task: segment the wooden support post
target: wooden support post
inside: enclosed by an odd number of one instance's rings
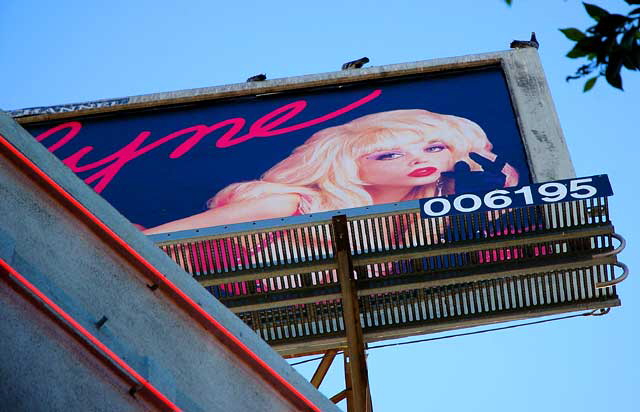
[[[346,350],[343,354],[344,365],[345,383],[345,395],[347,402],[347,412],[358,412],[354,409],[355,407],[353,395],[353,391],[350,365],[348,355]]]
[[[341,401],[347,397],[347,389],[343,390],[337,394],[331,397],[330,400],[335,404],[339,403]]]
[[[319,365],[310,382],[315,388],[319,388],[331,365],[338,352],[337,348],[326,351]]]
[[[347,220],[345,215],[333,216],[332,223],[334,235],[335,255],[337,262],[337,272],[341,288],[343,316],[345,327],[348,347],[345,351],[345,372],[349,372],[350,377],[347,383],[347,390],[348,410],[356,412],[366,412],[371,409],[367,409],[368,377],[364,341],[359,312],[356,283],[353,277],[353,270],[350,251]],[[348,396],[351,391],[351,398]]]

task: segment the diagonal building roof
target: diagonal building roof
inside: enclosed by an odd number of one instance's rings
[[[150,403],[165,409],[243,411],[250,410],[337,410],[335,406],[292,369],[281,357],[133,226],[110,205],[86,185],[8,116],[0,114],[0,258],[2,279],[0,293],[3,303],[0,317],[5,325],[0,333],[3,350],[0,356],[0,376],[12,376],[11,385],[1,385],[0,398],[27,409],[55,408],[82,409],[90,405],[95,409],[115,410],[148,409]]]

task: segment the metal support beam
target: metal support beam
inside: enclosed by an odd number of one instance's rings
[[[347,410],[357,412],[367,412],[368,375],[366,362],[365,347],[360,319],[356,283],[352,276],[353,272],[350,251],[347,220],[345,215],[333,216],[333,226],[338,278],[341,286],[343,315],[347,339],[348,347],[345,351],[345,372],[350,372],[350,386],[347,382],[347,388],[351,387],[353,409],[349,404]]]
[[[319,365],[310,382],[314,387],[319,388],[330,367],[338,352],[337,348],[326,351]]]

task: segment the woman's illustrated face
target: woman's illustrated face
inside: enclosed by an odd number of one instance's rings
[[[411,187],[435,183],[439,178],[442,172],[451,170],[453,166],[453,160],[450,148],[441,141],[434,140],[427,142],[407,143],[394,148],[368,153],[358,158],[359,175],[362,180],[370,185],[393,187]]]

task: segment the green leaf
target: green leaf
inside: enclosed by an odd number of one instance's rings
[[[585,37],[585,34],[583,33],[579,30],[575,28],[566,28],[564,29],[560,29],[561,32],[569,39],[574,41],[578,41]]]
[[[635,41],[635,40],[637,36],[638,30],[639,29],[634,27],[626,32],[623,36],[620,43],[621,47],[625,49],[630,50]]]
[[[512,5],[512,0],[505,0],[506,4],[510,6]]]
[[[586,81],[583,90],[583,92],[586,92],[592,89],[594,86],[598,78],[598,76],[596,76]]]
[[[631,19],[625,16],[618,14],[608,14],[601,17],[595,27],[595,32],[607,37],[612,36],[616,36],[619,30],[624,31],[624,27]]]
[[[583,2],[583,4],[587,12],[594,20],[599,21],[601,17],[605,16],[609,14],[609,12],[595,5]]]
[[[632,71],[636,70],[640,70],[640,66],[636,67],[636,66],[635,62],[631,53],[624,55],[623,62],[623,66],[627,69]]]
[[[589,53],[588,52],[582,49],[577,45],[576,45],[567,53],[566,57],[571,58],[577,58],[585,56]]]
[[[603,41],[604,39],[600,36],[586,36],[577,42],[574,48],[583,51],[588,54],[590,53],[594,53],[598,54],[602,52],[606,52],[606,45]]]
[[[622,57],[618,55],[611,55],[609,61],[605,71],[605,76],[608,83],[612,86],[621,90],[623,90],[622,83],[622,79],[620,73],[622,66]]]
[[[634,45],[633,49],[629,55],[629,57],[633,62],[636,68],[640,69],[640,46]]]

